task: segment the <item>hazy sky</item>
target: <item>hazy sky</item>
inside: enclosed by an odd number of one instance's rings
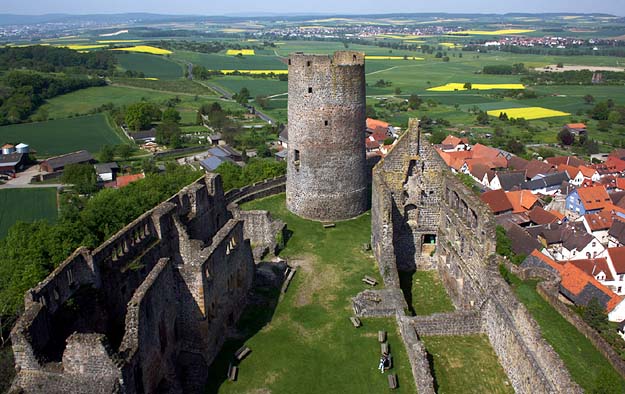
[[[95,13],[149,12],[154,13],[216,15],[232,13],[276,12],[285,13],[379,13],[456,12],[495,13],[518,12],[593,12],[608,13],[625,16],[625,0],[582,1],[578,0],[459,0],[388,0],[316,0],[312,1],[250,0],[186,0],[180,1],[160,0],[5,0],[0,0],[0,13],[29,14],[62,13],[80,14]]]

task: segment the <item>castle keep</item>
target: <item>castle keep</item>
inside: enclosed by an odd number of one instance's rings
[[[365,148],[364,141],[365,119],[365,92],[364,53],[343,51],[335,53],[331,58],[325,55],[305,55],[300,53],[292,54],[289,59],[288,106],[288,122],[289,132],[287,178],[287,209],[302,217],[314,220],[327,221],[352,218],[367,210],[367,179],[365,171]]]
[[[204,390],[209,366],[219,351],[229,329],[236,323],[254,279],[255,268],[250,239],[261,255],[264,249],[275,247],[275,235],[285,224],[274,220],[264,211],[239,212],[237,208],[227,209],[227,203],[284,190],[284,179],[264,182],[224,194],[219,175],[207,175],[138,218],[94,250],[79,249],[25,296],[25,311],[11,332],[17,375],[12,388],[30,393],[156,393],[198,393]]]

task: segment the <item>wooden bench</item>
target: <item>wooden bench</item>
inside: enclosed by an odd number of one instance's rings
[[[287,268],[285,272],[286,277],[281,290],[282,293],[286,293],[287,290],[297,270],[296,268],[287,267]]]
[[[323,226],[323,228],[332,228],[336,227],[335,223],[324,223]]]
[[[389,374],[388,377],[388,384],[390,389],[396,389],[398,386],[397,375],[395,374]]]
[[[365,244],[362,244],[362,250],[366,252],[366,251],[370,251],[371,249],[371,244],[367,243],[363,243]]]
[[[378,341],[381,343],[386,342],[386,338],[387,334],[386,331],[378,331]]]
[[[369,276],[364,276],[363,280],[361,281],[371,286],[373,286],[377,285],[377,281],[373,278]]]
[[[245,346],[243,346],[235,352],[235,358],[239,361],[243,360],[250,352],[251,354],[251,349]]]
[[[361,326],[362,324],[359,318],[357,317],[350,317],[350,320],[354,327],[357,328]]]
[[[388,354],[387,359],[387,363],[384,367],[385,370],[389,370],[393,368],[392,354]]]
[[[381,342],[381,353],[384,354],[388,354],[390,349],[389,344],[387,342],[383,342],[382,344]]]
[[[233,365],[234,364],[230,364],[228,369],[228,373],[227,376],[229,381],[236,381],[238,372],[238,367]]]

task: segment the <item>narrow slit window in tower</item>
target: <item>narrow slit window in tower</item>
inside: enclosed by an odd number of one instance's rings
[[[294,164],[297,170],[299,170],[300,160],[300,151],[298,150],[294,150]]]
[[[291,65],[291,59],[288,60],[288,65]]]
[[[312,93],[313,90],[312,87],[308,87],[308,93]]]
[[[357,56],[355,55],[353,55],[353,61],[356,61],[357,60]]]
[[[325,126],[328,126],[329,125],[329,121],[327,120],[325,120],[324,123]]]
[[[308,66],[306,67],[310,67],[311,65],[311,61],[307,61],[306,65]]]

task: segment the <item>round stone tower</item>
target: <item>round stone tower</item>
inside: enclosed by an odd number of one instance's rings
[[[365,137],[365,88],[364,53],[340,50],[331,57],[324,55],[307,55],[300,53],[292,54],[289,59],[288,98],[288,157],[286,190],[287,208],[296,215],[313,220],[329,221],[353,218],[367,210],[367,191]]]

